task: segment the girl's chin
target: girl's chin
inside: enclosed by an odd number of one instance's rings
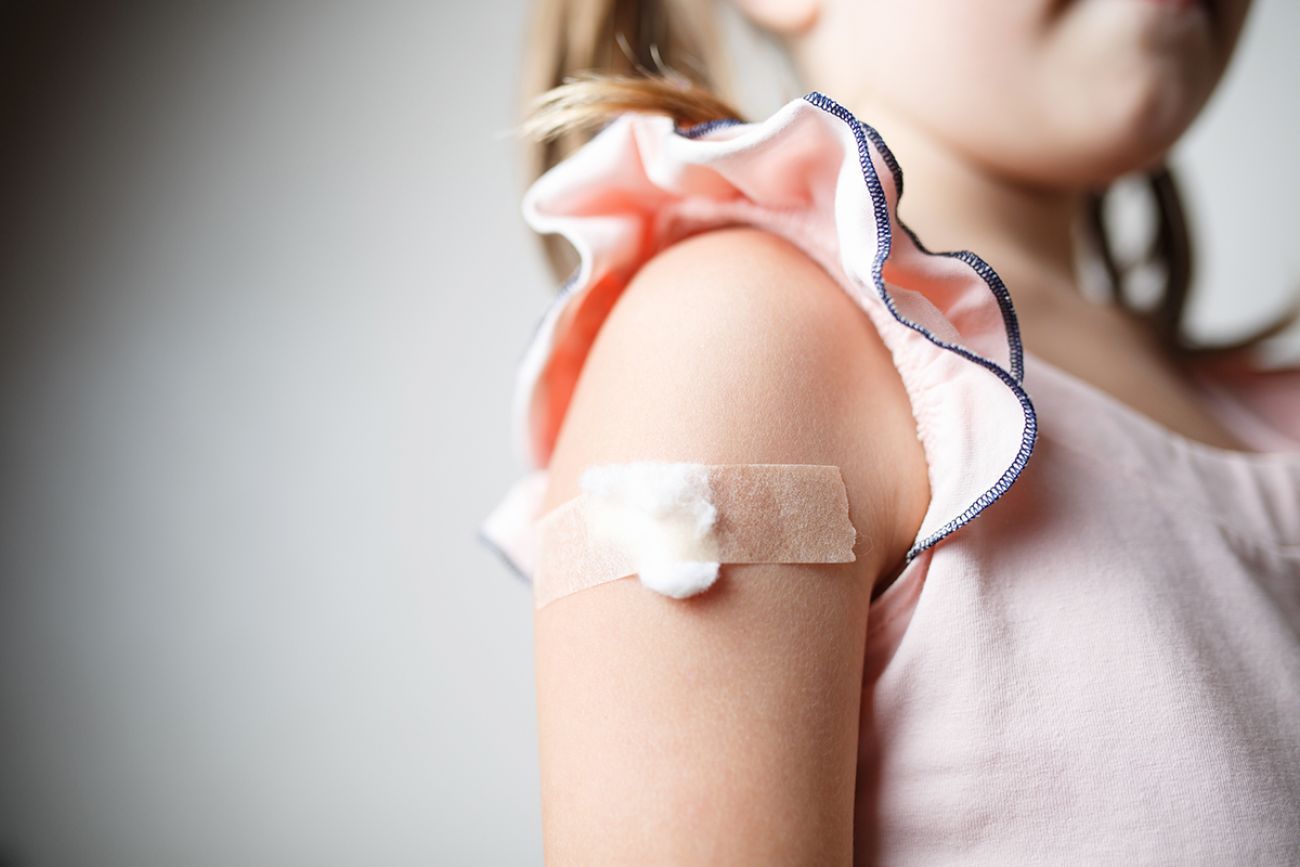
[[[1091,93],[1075,95],[1073,100],[1061,99],[1048,109],[1054,138],[1073,153],[1076,163],[1089,167],[1087,173],[1094,179],[1101,175],[1121,175],[1160,162],[1197,118],[1213,89],[1214,69],[1205,67],[1191,71],[1170,65],[1150,65],[1141,63],[1113,70],[1105,77],[1095,81]]]
[[[1067,135],[1054,143],[1045,137],[1035,139],[1037,147],[998,149],[996,157],[987,160],[990,167],[1007,176],[1029,185],[1052,189],[1099,189],[1124,176],[1156,169],[1164,163],[1179,135],[1173,133],[1157,138],[1138,138],[1133,136]]]
[[[1151,62],[1193,64],[1217,60],[1219,37],[1218,24],[1206,5],[1198,0],[1081,0],[1073,21],[1063,22],[1070,39],[1075,40],[1085,54],[1098,58],[1111,58],[1124,65],[1145,59]]]
[[[1130,25],[1152,28],[1174,28],[1190,26],[1209,28],[1214,25],[1216,18],[1216,6],[1208,0],[1075,0],[1074,5],[1079,14],[1106,15],[1118,20],[1126,20]]]

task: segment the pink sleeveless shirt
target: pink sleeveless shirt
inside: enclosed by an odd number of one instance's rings
[[[533,184],[523,199],[524,217],[539,232],[561,232],[580,252],[580,265],[545,312],[519,364],[512,419],[521,475],[479,527],[479,535],[525,579],[531,574],[536,518],[549,458],[586,353],[614,300],[641,263],[675,240],[721,225],[751,224],[787,237],[827,270],[870,318],[891,352],[910,399],[929,467],[932,498],[902,575],[872,602],[869,614],[857,776],[854,864],[1300,864],[1300,369],[1200,375],[1206,401],[1255,453],[1224,450],[1179,435],[1083,381],[1023,351],[1010,296],[993,270],[972,253],[930,253],[896,216],[903,175],[877,132],[827,96],[813,91],[756,123],[720,121],[679,129],[667,116],[625,114]]]

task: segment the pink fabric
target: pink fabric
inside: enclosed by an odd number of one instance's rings
[[[811,93],[758,122],[677,130],[666,116],[625,114],[532,186],[524,197],[524,215],[535,230],[562,232],[580,252],[582,265],[546,311],[519,366],[513,432],[524,471],[479,530],[525,578],[532,573],[534,523],[550,456],[578,372],[605,314],[636,268],[663,247],[696,232],[731,223],[754,224],[789,238],[820,263],[858,303],[889,347],[909,395],[931,475],[932,499],[903,575],[871,604],[858,769],[855,864],[1300,864],[1300,370],[1203,374],[1207,402],[1239,436],[1265,452],[1230,452],[1183,438],[1072,375],[1022,352],[1011,306],[995,276],[976,257],[929,254],[895,216],[902,175],[875,132],[823,94]]]

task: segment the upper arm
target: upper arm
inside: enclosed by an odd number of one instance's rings
[[[644,265],[608,315],[584,366],[552,457],[544,511],[578,494],[578,477],[589,464],[632,460],[839,465],[858,534],[855,562],[835,564],[723,564],[719,581],[701,595],[678,601],[649,591],[634,580],[613,581],[561,598],[536,612],[535,633],[544,833],[548,864],[848,863],[850,857],[864,642],[872,583],[907,550],[925,507],[924,462],[904,388],[872,324],[824,271],[786,241],[758,230],[738,228],[710,232],[679,242]]]

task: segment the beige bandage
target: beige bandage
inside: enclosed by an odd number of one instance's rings
[[[533,580],[535,608],[575,592],[635,574],[646,587],[675,598],[684,598],[706,590],[716,580],[721,563],[838,563],[855,561],[856,530],[850,519],[847,492],[838,466],[803,464],[714,464],[640,461],[589,467],[579,480],[582,493],[559,505],[538,521],[538,561]]]

